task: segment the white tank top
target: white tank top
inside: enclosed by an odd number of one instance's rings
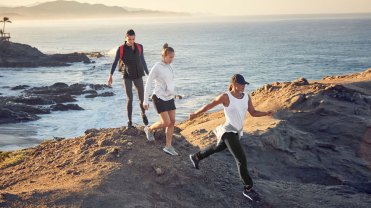
[[[232,125],[236,130],[241,131],[242,131],[245,117],[248,109],[248,104],[249,96],[245,93],[243,98],[239,99],[235,97],[228,91],[227,94],[229,98],[229,106],[227,107],[224,106],[224,112],[226,119],[224,126]]]
[[[218,145],[222,140],[221,139],[225,132],[231,132],[238,133],[240,139],[242,137],[243,133],[243,127],[244,119],[248,110],[248,104],[249,98],[248,94],[244,94],[244,98],[240,99],[235,98],[228,90],[227,94],[230,102],[228,107],[224,107],[224,113],[226,118],[226,122],[224,124],[220,125],[213,130],[213,132],[216,136]]]

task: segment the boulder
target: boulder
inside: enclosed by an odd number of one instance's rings
[[[68,105],[60,104],[61,103],[54,105],[51,106],[51,110],[54,111],[61,111],[76,110],[85,110],[79,106],[80,105],[74,104],[66,104]]]
[[[72,63],[76,62],[91,63],[90,59],[86,55],[82,53],[58,54],[48,55],[43,53],[36,48],[25,44],[16,43],[5,41],[0,41],[0,67],[29,67],[52,66],[68,66]]]

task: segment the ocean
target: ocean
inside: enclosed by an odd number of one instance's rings
[[[20,85],[28,85],[32,87],[52,85],[57,82],[102,84],[106,83],[116,49],[123,41],[126,30],[132,28],[136,33],[136,42],[143,44],[145,57],[149,70],[156,62],[161,61],[162,45],[166,42],[175,49],[175,58],[172,65],[175,73],[176,92],[184,98],[176,101],[177,111],[177,123],[186,119],[190,113],[210,101],[219,94],[226,91],[231,76],[236,73],[243,74],[250,84],[245,91],[250,92],[266,84],[274,82],[291,81],[301,77],[309,79],[319,79],[327,75],[336,75],[361,71],[371,67],[371,15],[362,15],[330,16],[282,17],[186,18],[177,19],[171,18],[160,18],[156,19],[144,18],[44,21],[14,22],[6,25],[6,31],[11,33],[11,41],[30,45],[46,53],[61,53],[98,51],[104,53],[105,57],[92,59],[97,63],[89,64],[78,63],[68,67],[12,68],[0,68],[0,92],[2,96],[19,95],[20,91],[13,91],[8,88]],[[46,115],[40,115],[41,119],[30,122],[0,125],[0,150],[13,150],[33,146],[45,140],[55,137],[74,137],[82,135],[87,128],[111,128],[126,125],[125,95],[120,73],[116,71],[114,75],[113,89],[108,89],[116,94],[112,97],[86,98],[82,96],[77,96],[78,104],[86,110],[82,111],[52,112]],[[134,92],[134,107],[133,122],[141,125],[139,104]],[[151,123],[158,121],[158,116],[152,106],[147,114]]]

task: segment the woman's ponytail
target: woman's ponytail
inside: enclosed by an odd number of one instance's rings
[[[175,52],[173,48],[168,46],[168,43],[166,43],[163,45],[163,49],[162,54],[164,56],[166,56],[170,53],[174,53]]]

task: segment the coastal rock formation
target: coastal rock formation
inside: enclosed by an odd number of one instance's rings
[[[25,44],[16,43],[5,41],[0,41],[0,67],[30,67],[53,66],[68,66],[74,62],[78,62],[91,63],[90,59],[86,55],[81,53],[59,54],[48,55],[41,52],[38,49]]]
[[[38,87],[31,87],[22,85],[11,88],[13,90],[24,89],[19,96],[7,96],[0,97],[0,124],[7,123],[14,123],[27,121],[31,121],[39,119],[38,114],[47,114],[53,111],[80,110],[84,109],[76,104],[62,104],[68,102],[76,102],[76,96],[88,94],[85,97],[109,96],[113,96],[113,92],[104,92],[99,94],[97,91],[106,89],[109,86],[98,84],[76,84],[68,85],[64,83],[56,83],[50,86]]]
[[[71,139],[49,140],[35,147],[13,152],[0,153],[0,207],[52,207],[56,206],[65,207],[252,207],[242,195],[242,184],[238,176],[235,160],[227,150],[201,161],[199,170],[194,169],[189,160],[188,155],[209,144],[215,142],[215,137],[209,132],[225,120],[222,112],[215,112],[178,124],[174,134],[174,146],[181,155],[177,157],[166,155],[162,150],[164,143],[164,131],[155,132],[155,142],[147,142],[141,125],[134,128],[91,129],[86,131],[85,135]],[[246,152],[249,171],[255,183],[255,189],[262,194],[263,200],[257,207],[369,207],[371,200],[371,112],[370,98],[371,94],[371,69],[367,71],[346,77],[311,81],[301,79],[294,82],[278,83],[267,85],[251,93],[254,105],[259,110],[276,109],[274,117],[247,117],[241,142]]]
[[[70,104],[64,105],[66,104],[62,104],[58,103],[60,104],[52,105],[50,107],[52,111],[61,111],[76,110],[85,110],[76,104]]]
[[[351,207],[364,207],[368,205],[355,205],[362,197],[371,196],[371,154],[366,150],[371,150],[371,68],[364,72],[336,77],[327,77],[323,80],[310,82],[301,79],[293,82],[277,83],[263,86],[252,93],[253,102],[257,109],[267,110],[271,109],[278,110],[273,118],[262,117],[260,118],[248,117],[244,127],[245,132],[241,141],[245,147],[249,167],[253,169],[260,178],[270,181],[285,181],[294,184],[319,185],[311,191],[322,194],[324,190],[337,190],[332,196],[315,197],[310,201],[295,199],[296,203],[275,204],[279,207],[336,207],[340,206]],[[200,118],[194,121],[187,121],[178,126],[183,129],[182,134],[189,139],[193,145],[203,147],[215,141],[214,137],[209,137],[209,131],[219,124],[223,123],[225,119],[221,111]],[[268,203],[274,204],[279,201],[281,197],[288,200],[290,196],[275,195],[272,191],[278,189],[267,186],[260,191],[269,195]],[[348,203],[335,205],[335,195],[349,198]],[[328,200],[327,204],[317,204],[317,200]],[[199,129],[204,129],[203,133],[199,133]],[[358,192],[360,198],[355,199]],[[288,194],[286,190],[279,190],[284,192]],[[302,197],[308,197],[304,193]]]

